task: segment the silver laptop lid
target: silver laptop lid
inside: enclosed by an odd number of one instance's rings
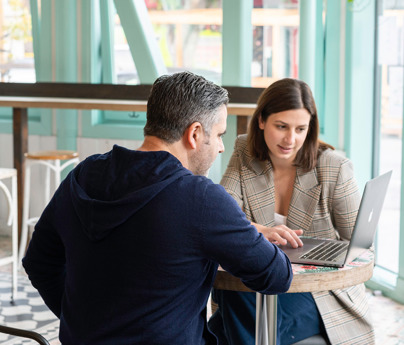
[[[317,252],[319,244],[323,245],[334,242],[341,243],[341,241],[328,239],[310,238],[301,238],[305,246],[294,249],[289,243],[280,247],[287,255],[292,263],[297,263],[318,265],[334,267],[342,267],[345,263],[349,263],[356,258],[366,250],[370,248],[374,240],[378,222],[381,213],[389,182],[391,177],[392,171],[379,176],[367,182],[364,190],[349,245],[342,254],[337,257],[330,260],[307,258],[306,253],[313,249]]]
[[[369,249],[373,244],[379,219],[381,214],[389,183],[392,175],[392,171],[389,171],[367,182],[363,193],[353,232],[348,251],[348,255],[345,262],[347,263],[352,261],[366,249]]]

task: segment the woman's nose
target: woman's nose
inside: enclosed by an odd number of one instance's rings
[[[284,141],[289,144],[293,144],[295,140],[295,136],[293,132],[294,131],[289,131],[284,138]]]

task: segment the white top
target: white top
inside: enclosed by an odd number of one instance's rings
[[[286,225],[286,223],[287,217],[277,213],[275,213],[275,217],[274,218],[275,222],[275,226],[280,225]]]

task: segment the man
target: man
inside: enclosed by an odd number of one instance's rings
[[[31,280],[49,307],[60,319],[60,339],[63,345],[93,344],[215,344],[216,340],[206,327],[206,305],[218,265],[239,277],[252,289],[265,293],[280,293],[288,290],[292,277],[291,265],[283,252],[261,236],[245,217],[236,203],[222,188],[201,175],[206,175],[217,154],[224,151],[222,139],[226,129],[228,95],[226,90],[192,73],[185,72],[158,78],[152,88],[148,103],[144,142],[137,151],[116,146],[108,153],[90,156],[75,168],[62,183],[37,224],[23,264]]]

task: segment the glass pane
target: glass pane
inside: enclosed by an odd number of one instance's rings
[[[220,0],[145,0],[145,1],[163,59],[169,73],[174,73],[178,71],[188,70],[201,75],[217,83],[221,83],[222,59],[222,35],[221,31],[222,15],[222,4]],[[133,60],[123,31],[118,17],[116,14],[115,25],[115,68],[117,75],[117,82],[125,84],[138,84],[139,80]]]
[[[32,36],[31,27],[31,18],[29,4],[29,0],[4,0],[0,2],[0,82],[35,82],[35,74],[33,54]]]
[[[222,5],[221,1],[203,0],[198,1],[186,0],[175,0],[171,1],[157,1],[155,6],[149,6],[149,14],[155,30],[164,62],[169,72],[172,73],[183,70],[188,70],[201,75],[217,83],[221,83],[222,63]]]
[[[252,86],[257,87],[266,87],[276,80],[287,77],[298,78],[298,45],[299,21],[298,0],[255,0],[252,21],[254,27],[253,34],[253,41]]]
[[[403,89],[403,77],[404,73],[403,62],[403,48],[402,44],[404,23],[403,1],[385,1],[382,15],[379,18],[379,29],[378,66],[380,73],[380,87],[381,109],[381,130],[379,168],[380,173],[393,169],[393,174],[380,221],[376,245],[377,253],[376,257],[378,265],[393,272],[398,272],[400,217],[400,212],[402,148]]]
[[[200,74],[217,83],[221,83],[222,65],[222,0],[145,0],[158,42],[163,59],[169,73],[185,70]],[[267,87],[272,81],[285,77],[298,77],[298,35],[299,17],[297,0],[254,0],[254,5],[252,18],[253,30],[253,60],[251,68],[252,74],[251,85],[257,87]],[[115,18],[115,67],[117,74],[117,82],[127,84],[139,84],[137,74],[124,33],[120,24],[119,17]]]

